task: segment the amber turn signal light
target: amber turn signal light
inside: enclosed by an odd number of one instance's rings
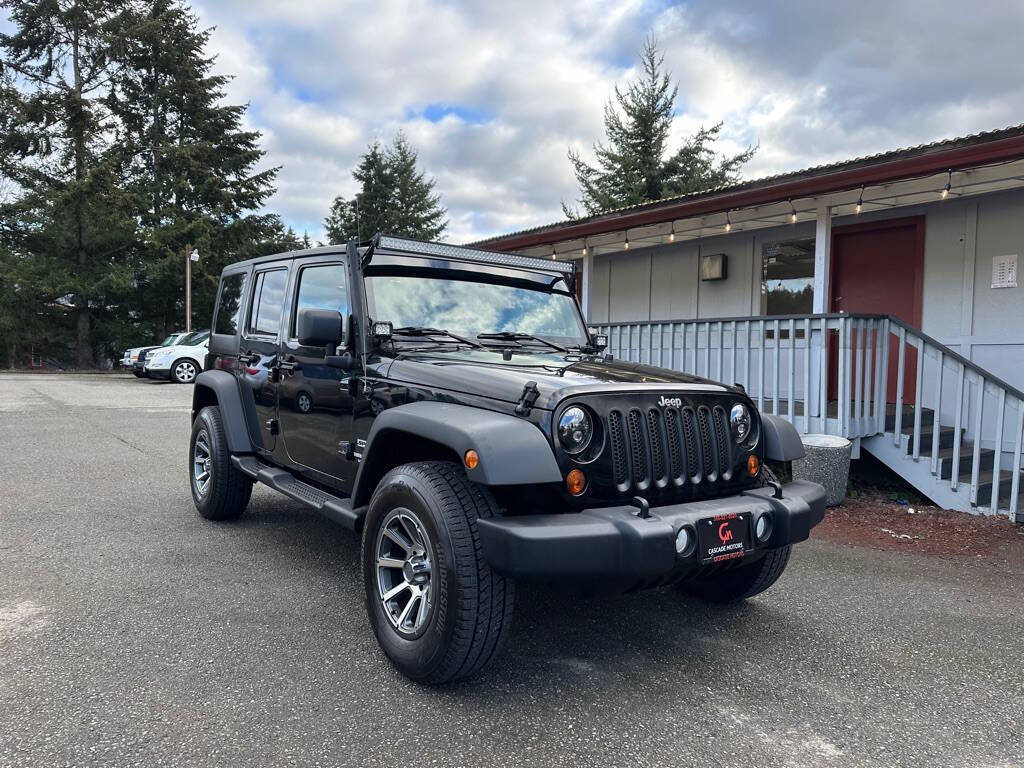
[[[470,449],[465,452],[464,459],[465,464],[469,469],[473,469],[479,465],[479,456],[475,450]]]
[[[754,477],[759,473],[760,466],[759,461],[756,455],[750,455],[747,460],[747,468],[749,476]]]
[[[580,469],[576,468],[571,470],[566,477],[566,486],[571,495],[577,496],[583,493],[586,483],[586,479],[584,474]]]

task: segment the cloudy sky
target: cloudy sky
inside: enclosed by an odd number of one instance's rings
[[[575,185],[565,153],[570,146],[587,152],[602,131],[602,108],[614,85],[631,79],[644,36],[653,31],[680,86],[675,131],[678,139],[702,125],[725,121],[724,153],[755,143],[761,148],[744,172],[747,178],[1024,122],[1023,2],[966,2],[962,0],[825,2],[700,0],[679,3],[632,0],[525,0],[489,2],[289,0],[203,0],[194,3],[204,24],[216,27],[211,43],[221,71],[232,74],[231,100],[250,103],[247,121],[263,133],[269,164],[282,165],[278,193],[268,204],[299,231],[318,237],[331,198],[354,193],[351,169],[373,138],[389,141],[400,128],[416,146],[449,211],[448,240],[459,242],[560,220],[560,200],[575,200]]]

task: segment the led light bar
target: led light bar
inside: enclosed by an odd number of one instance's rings
[[[428,256],[522,268],[549,272],[553,271],[572,274],[575,270],[574,265],[570,262],[552,260],[528,257],[517,254],[501,253],[439,243],[427,242],[393,236],[381,235],[376,246],[382,249],[402,251]]]

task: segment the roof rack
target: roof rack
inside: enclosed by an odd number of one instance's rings
[[[516,267],[541,271],[574,274],[576,268],[571,262],[534,258],[511,253],[503,253],[446,244],[420,241],[407,238],[381,234],[375,241],[377,248],[466,261]]]

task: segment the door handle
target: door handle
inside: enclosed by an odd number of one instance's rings
[[[245,365],[254,365],[260,361],[260,356],[256,354],[243,354],[245,353],[239,355],[238,360]]]

